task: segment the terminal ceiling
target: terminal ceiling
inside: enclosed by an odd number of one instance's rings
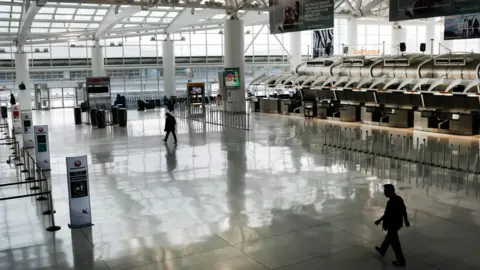
[[[213,29],[222,29],[224,20],[232,13],[236,13],[239,18],[244,20],[246,25],[253,25],[268,24],[268,0],[87,0],[83,1],[73,0],[40,0],[36,1],[22,0],[0,0],[0,45],[15,45],[20,47],[25,45],[93,40],[134,36],[155,36],[161,39],[165,38],[167,34]],[[335,0],[335,13],[344,15],[360,17],[386,17],[388,13],[387,0]]]

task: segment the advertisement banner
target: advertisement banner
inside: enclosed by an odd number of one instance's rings
[[[480,13],[476,13],[472,14],[467,14],[452,16],[448,16],[444,18],[444,40],[467,39],[480,38],[480,30],[479,32],[480,24]]]
[[[12,116],[13,130],[14,134],[22,134],[22,129],[20,117],[20,107],[18,104],[12,106]]]
[[[32,111],[30,110],[28,111],[21,111],[20,113],[22,130],[23,146],[25,148],[34,148],[34,137],[33,130],[32,115]]]
[[[79,228],[92,226],[90,200],[87,156],[70,157],[66,157],[67,176],[69,197],[70,217],[70,221],[69,228]]]
[[[273,34],[277,33],[294,32],[306,30],[332,28],[334,27],[334,0],[269,0],[269,15],[270,33]]]
[[[334,53],[334,46],[333,48],[334,40],[334,33],[333,29],[323,29],[321,30],[314,30],[313,33],[313,58],[324,57],[328,57],[333,55]]]
[[[38,165],[42,170],[46,171],[51,169],[50,164],[49,143],[48,132],[48,125],[34,125],[35,148],[35,153],[36,161]]]
[[[468,14],[480,12],[480,0],[390,0],[389,13],[389,21],[397,21],[417,19],[434,17],[449,16],[464,14]]]

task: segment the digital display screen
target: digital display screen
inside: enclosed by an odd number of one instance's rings
[[[31,121],[29,120],[24,120],[24,127],[30,127],[31,125]]]
[[[45,143],[39,143],[37,146],[37,151],[40,152],[38,153],[47,152],[47,144]]]
[[[195,86],[191,88],[191,91],[192,95],[200,95],[202,94],[202,90],[204,90],[200,87],[195,87]]]
[[[240,86],[240,81],[239,68],[226,68],[225,71],[225,87],[228,88],[239,88]]]
[[[37,135],[37,141],[40,145],[40,143],[42,144],[46,143],[47,140],[46,135]]]
[[[92,94],[104,93],[108,93],[109,89],[109,87],[107,86],[96,86],[94,87],[88,87],[87,89],[89,94],[90,94],[94,93]]]

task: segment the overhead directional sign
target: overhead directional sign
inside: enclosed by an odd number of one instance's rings
[[[390,0],[389,13],[389,21],[395,21],[410,20],[415,19],[456,15],[480,12],[480,0]]]
[[[269,0],[269,16],[270,32],[271,34],[288,32],[294,32],[313,29],[317,29],[334,28],[334,0]]]

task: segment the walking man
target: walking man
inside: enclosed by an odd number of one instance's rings
[[[163,141],[166,142],[171,132],[174,138],[174,141],[175,145],[177,143],[177,139],[175,131],[176,125],[176,120],[170,112],[166,112],[165,126],[164,130],[166,133],[166,135]]]
[[[406,209],[403,199],[395,193],[395,187],[391,184],[386,184],[384,187],[384,194],[389,199],[383,216],[375,222],[376,226],[382,223],[382,229],[388,232],[383,242],[380,247],[374,247],[379,252],[381,256],[384,256],[390,245],[391,245],[396,257],[396,261],[391,262],[396,266],[405,267],[406,263],[401,246],[398,234],[398,232],[405,222],[406,227],[410,226]]]

